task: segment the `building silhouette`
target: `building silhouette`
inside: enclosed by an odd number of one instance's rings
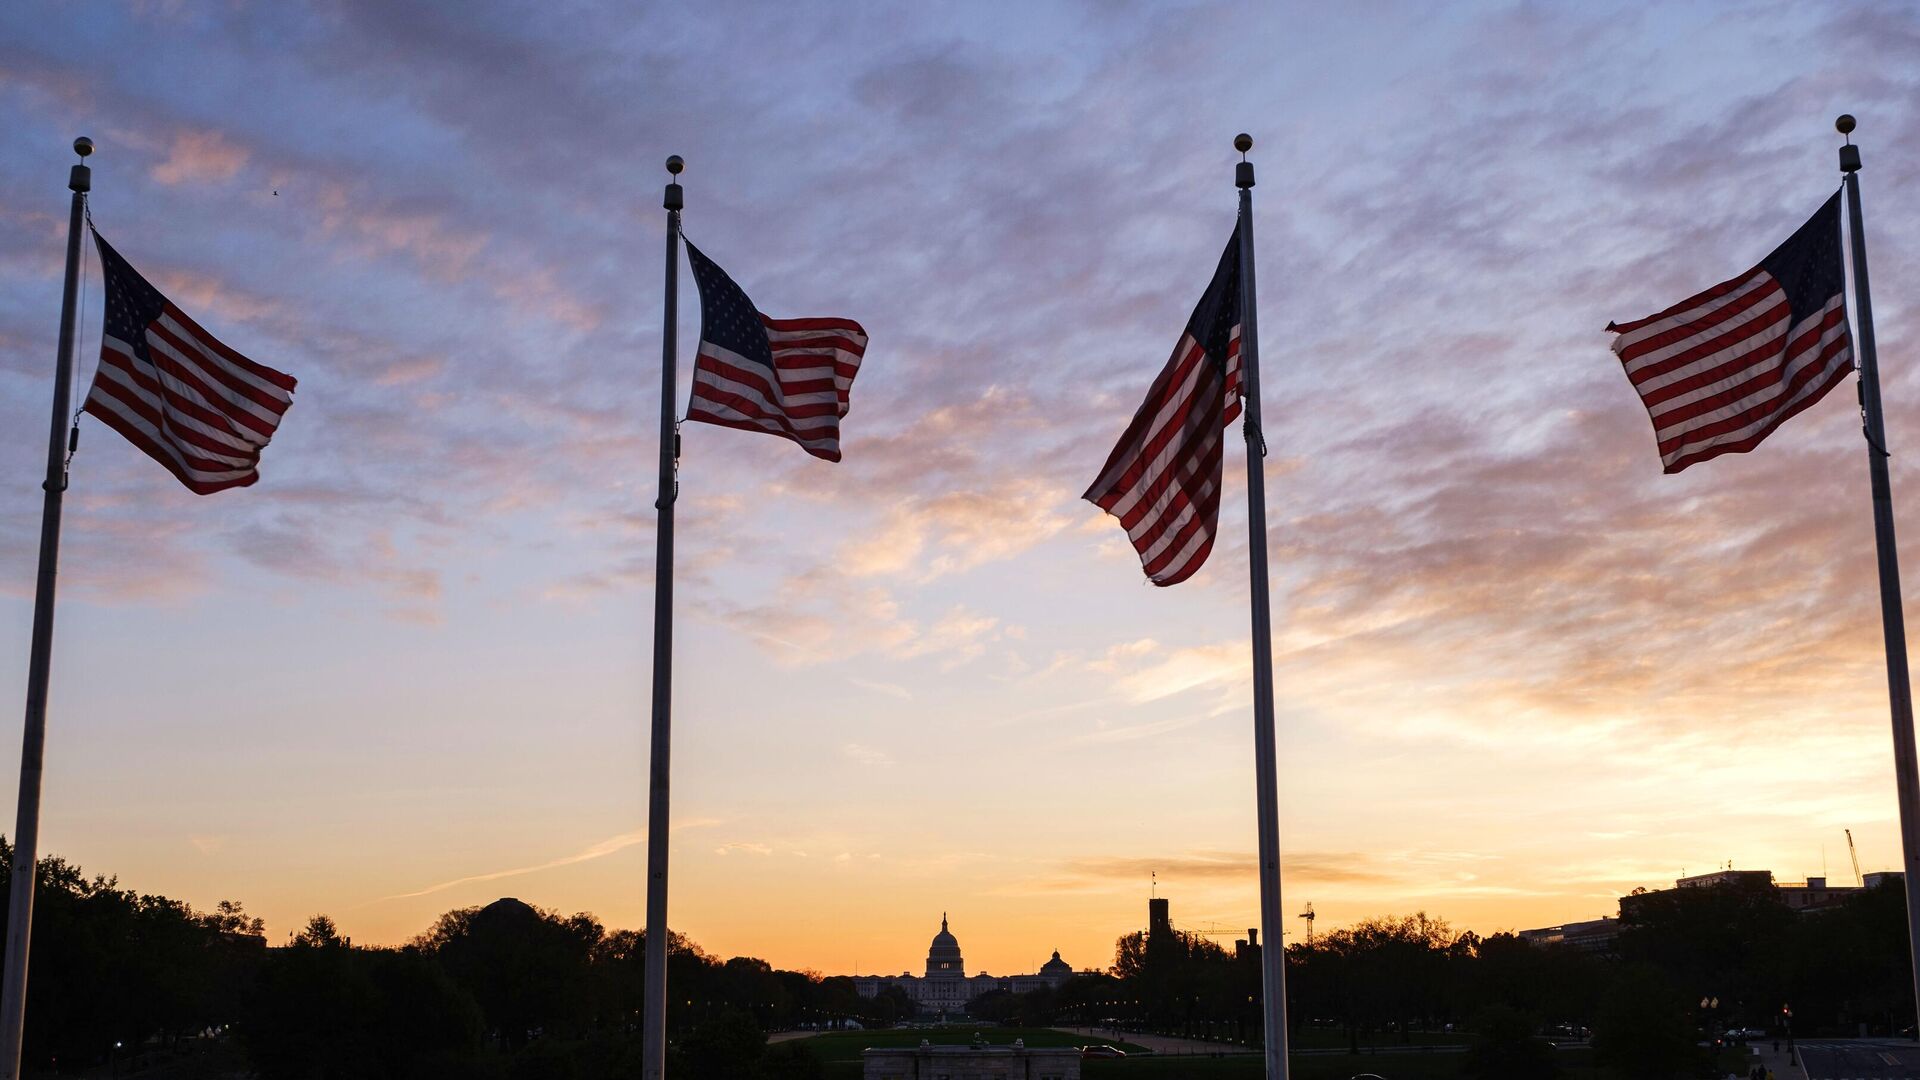
[[[1062,984],[1074,973],[1057,951],[1033,974],[994,976],[983,972],[967,977],[961,947],[949,928],[947,917],[943,912],[940,930],[931,940],[923,975],[904,972],[897,976],[856,976],[854,982],[861,997],[875,998],[888,986],[898,987],[910,997],[922,1012],[938,1013],[959,1012],[974,998],[996,990],[1021,993]]]
[[[1904,875],[1897,871],[1864,873],[1858,886],[1831,884],[1825,876],[1809,877],[1802,881],[1780,881],[1769,870],[1736,870],[1732,868],[1678,878],[1671,889],[1641,890],[1619,898],[1619,911],[1624,919],[1650,898],[1664,896],[1679,890],[1725,886],[1743,886],[1771,890],[1784,906],[1797,913],[1816,914],[1831,910],[1849,897],[1884,882],[1901,880]],[[1597,954],[1611,954],[1623,919],[1610,917],[1518,931],[1517,937],[1538,944],[1558,944]]]

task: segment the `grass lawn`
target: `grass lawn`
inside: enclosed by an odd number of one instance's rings
[[[1383,1052],[1391,1052],[1401,1045],[1466,1045],[1472,1041],[1472,1035],[1456,1032],[1432,1031],[1414,1031],[1407,1033],[1404,1043],[1401,1034],[1396,1032],[1379,1032],[1363,1033],[1358,1041],[1362,1050],[1377,1049]],[[1297,1049],[1340,1049],[1350,1045],[1345,1029],[1317,1027],[1298,1028],[1290,1033],[1290,1047]]]
[[[1295,1080],[1345,1080],[1359,1074],[1374,1073],[1391,1080],[1452,1080],[1459,1076],[1464,1056],[1451,1053],[1382,1054],[1293,1056],[1290,1071]],[[1265,1061],[1257,1056],[1215,1059],[1170,1057],[1156,1058],[1089,1060],[1083,1063],[1084,1080],[1263,1080]],[[1562,1080],[1606,1080],[1606,1075],[1592,1068],[1586,1049],[1564,1051]]]
[[[980,1027],[955,1025],[923,1029],[898,1029],[824,1033],[802,1040],[825,1062],[859,1061],[864,1048],[915,1047],[924,1039],[936,1045],[967,1045],[978,1035],[984,1042],[1005,1046],[1020,1038],[1031,1047],[1079,1046],[1094,1043],[1113,1045],[1131,1054],[1142,1049],[1132,1044],[1108,1039],[1098,1039],[1047,1029]]]
[[[1381,1053],[1354,1055],[1294,1055],[1290,1071],[1293,1080],[1347,1080],[1356,1075],[1372,1073],[1390,1080],[1456,1080],[1465,1057],[1456,1053]],[[1083,1077],[1088,1080],[1263,1080],[1264,1060],[1251,1056],[1215,1059],[1152,1056],[1126,1059],[1088,1060],[1083,1063]],[[1558,1051],[1562,1067],[1561,1080],[1626,1080],[1614,1073],[1592,1065],[1590,1049],[1574,1046]],[[1750,1065],[1744,1058],[1729,1054],[1724,1060],[1727,1071],[1742,1072]]]
[[[826,1033],[805,1040],[827,1063],[828,1080],[858,1080],[861,1074],[860,1051],[868,1047],[916,1046],[923,1037],[936,1045],[966,1044],[978,1032],[987,1042],[1004,1045],[1020,1037],[1030,1046],[1082,1045],[1090,1039],[1047,1029],[978,1028],[957,1026],[945,1028]],[[1139,1047],[1123,1042],[1100,1040],[1137,1055],[1122,1059],[1090,1059],[1083,1062],[1084,1080],[1264,1080],[1264,1061],[1257,1053],[1218,1058],[1142,1055]],[[1294,1080],[1347,1080],[1356,1075],[1372,1073],[1390,1080],[1455,1080],[1465,1059],[1460,1053],[1430,1052],[1398,1053],[1385,1049],[1378,1053],[1293,1055],[1290,1072]],[[1567,1046],[1556,1052],[1563,1069],[1560,1080],[1622,1080],[1610,1071],[1595,1067],[1586,1046]],[[1748,1068],[1745,1058],[1731,1052],[1724,1058],[1726,1069],[1739,1072]]]

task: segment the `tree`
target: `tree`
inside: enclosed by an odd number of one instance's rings
[[[1696,1042],[1688,1002],[1664,973],[1650,965],[1639,964],[1620,971],[1602,1004],[1594,1025],[1593,1046],[1595,1062],[1643,1080],[1654,1080],[1687,1075],[1697,1062],[1700,1052]]]
[[[1788,909],[1765,874],[1712,885],[1674,889],[1644,894],[1621,904],[1622,929],[1616,947],[1622,959],[1654,964],[1666,971],[1685,996],[1718,996],[1735,1012],[1785,1000],[1791,983],[1788,943],[1802,928],[1803,917]]]
[[[484,908],[448,912],[414,945],[438,961],[447,974],[479,1003],[489,1031],[510,1050],[522,1047],[538,1034],[577,1034],[591,1025],[593,997],[589,966],[605,934],[599,924],[586,914],[562,918],[513,899],[502,899]]]
[[[803,1041],[795,1040],[767,1046],[760,1063],[760,1075],[766,1080],[822,1080],[825,1076],[825,1065],[817,1053]]]
[[[668,1075],[753,1078],[758,1073],[760,1060],[766,1045],[766,1037],[748,1014],[739,1009],[724,1009],[706,1019],[691,1031],[672,1051],[679,1067],[668,1067]]]
[[[452,1075],[484,1078],[490,1070],[482,1042],[483,1018],[471,996],[448,979],[432,959],[416,949],[350,949],[333,933],[331,919],[316,917],[290,947],[277,952],[262,970],[250,1011],[240,1028],[243,1042],[262,1080],[403,1080]]]
[[[295,945],[319,948],[344,947],[345,943],[332,919],[323,913],[312,917],[301,931],[296,934],[294,941]]]
[[[1498,1080],[1548,1080],[1559,1075],[1560,1069],[1552,1045],[1536,1035],[1537,1026],[1533,1018],[1517,1009],[1503,1005],[1495,1005],[1481,1011],[1473,1021],[1474,1038],[1468,1049],[1462,1069],[1463,1075]]]
[[[223,900],[217,903],[213,912],[198,917],[202,925],[219,933],[260,938],[264,940],[265,924],[263,919],[248,916],[239,902]]]
[[[27,999],[23,1060],[32,1068],[57,1060],[63,1065],[104,1064],[116,1043],[136,1047],[155,1040],[172,1045],[185,1035],[235,1019],[241,998],[237,990],[250,982],[264,944],[259,938],[222,933],[217,917],[195,912],[186,903],[122,888],[115,878],[87,874],[56,856],[46,856],[37,865],[32,941],[33,991]],[[0,837],[0,890],[10,887],[12,848]],[[4,928],[7,913],[0,910],[0,928]]]

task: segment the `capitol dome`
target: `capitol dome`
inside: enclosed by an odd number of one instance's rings
[[[1070,965],[1063,961],[1057,949],[1052,954],[1052,958],[1039,968],[1039,975],[1052,979],[1064,979],[1072,976],[1072,969]]]
[[[964,966],[960,947],[955,937],[949,932],[947,918],[943,912],[941,929],[932,940],[929,950],[926,971],[927,977],[964,977]]]

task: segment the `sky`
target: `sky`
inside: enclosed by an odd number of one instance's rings
[[[1254,135],[1285,910],[1315,905],[1319,930],[1419,909],[1481,934],[1613,914],[1619,894],[1727,865],[1849,880],[1846,828],[1868,873],[1900,862],[1864,445],[1846,386],[1760,446],[1668,477],[1604,332],[1753,266],[1837,187],[1835,115],[1856,114],[1897,511],[1920,498],[1915,286],[1920,283],[1920,5],[1886,4],[732,4],[141,3],[0,6],[0,601],[0,701],[22,702],[73,137],[93,137],[93,221],[131,263],[226,343],[301,380],[254,488],[197,498],[99,422],[85,417],[66,502],[41,848],[197,908],[237,899],[279,939],[322,911],[361,943],[403,943],[446,911],[506,896],[636,929],[642,924],[666,155],[685,156],[685,231],[771,315],[855,317],[871,335],[835,466],[770,437],[688,424],[677,529],[671,923],[710,951],[828,973],[916,971],[945,911],[972,970],[1031,972],[1056,948],[1075,967],[1105,967],[1157,884],[1181,927],[1232,936],[1257,923],[1244,451],[1230,439],[1221,543],[1191,582],[1151,589],[1117,526],[1080,498],[1174,344],[1234,222],[1233,134]],[[90,378],[100,342],[98,260],[89,260],[77,377]],[[678,327],[683,396],[699,322],[685,270]],[[1900,514],[1910,582],[1920,577],[1920,520]],[[0,760],[11,762],[18,713],[0,713]]]

